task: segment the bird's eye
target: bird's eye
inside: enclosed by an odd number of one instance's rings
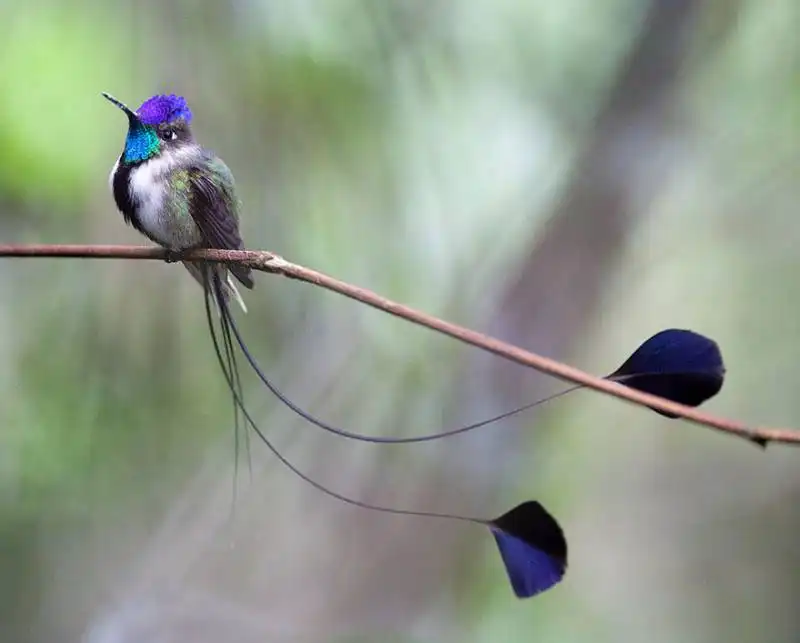
[[[161,131],[161,138],[166,141],[172,141],[176,139],[177,135],[175,131],[171,128],[166,128]]]

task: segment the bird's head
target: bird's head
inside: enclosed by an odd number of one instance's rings
[[[123,103],[107,93],[102,93],[104,97],[124,112],[128,118],[128,131],[122,156],[122,164],[133,165],[145,162],[171,150],[192,142],[192,135],[189,125],[192,118],[191,112],[184,98],[173,94],[167,95],[155,95],[148,99],[134,112]]]

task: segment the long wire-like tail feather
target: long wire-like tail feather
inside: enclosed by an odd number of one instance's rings
[[[389,514],[433,518],[471,523],[489,528],[497,543],[508,576],[517,597],[529,597],[548,589],[562,579],[566,568],[566,543],[561,528],[538,502],[528,501],[493,520],[484,519],[455,514],[400,509],[363,502],[334,491],[318,482],[298,468],[275,447],[249,414],[241,398],[235,368],[235,359],[230,359],[233,346],[230,331],[235,325],[227,305],[219,275],[213,274],[212,288],[220,314],[219,324],[225,346],[225,357],[219,345],[207,289],[205,300],[206,314],[216,356],[234,400],[234,405],[238,407],[247,422],[280,463],[307,484],[325,495],[346,504],[360,508]]]
[[[240,446],[240,436],[243,436],[249,471],[252,477],[249,432],[242,425],[242,421],[240,405],[244,403],[240,374],[235,350],[227,323],[227,316],[222,314],[222,310],[217,302],[218,298],[224,300],[224,294],[215,288],[213,272],[208,264],[200,264],[200,270],[204,286],[205,306],[210,309],[209,300],[213,300],[219,314],[220,324],[220,331],[223,337],[224,363],[222,359],[222,354],[218,354],[220,366],[225,374],[232,397],[234,416],[234,469],[232,507],[232,513],[235,509],[238,485],[238,473]],[[216,331],[210,318],[208,327],[216,345]]]
[[[217,360],[230,390],[235,404],[248,424],[277,459],[288,469],[308,484],[328,496],[348,504],[362,508],[387,513],[455,520],[486,525],[487,521],[483,519],[451,514],[398,509],[376,505],[356,500],[338,493],[326,487],[301,471],[278,450],[254,420],[244,404],[236,385],[236,377],[232,372],[230,363],[224,356],[225,349],[221,348],[208,297],[205,298],[207,320]],[[212,287],[211,291],[221,313],[220,322],[223,344],[231,341],[230,334],[226,335],[226,327],[233,329],[234,325],[223,290],[222,281],[215,273],[212,277]],[[233,348],[232,341],[229,347]]]

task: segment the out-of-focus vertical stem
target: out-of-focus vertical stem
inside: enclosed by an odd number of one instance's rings
[[[580,339],[598,314],[598,307],[608,282],[623,255],[628,234],[659,188],[670,161],[668,152],[672,130],[669,114],[679,82],[685,46],[702,3],[698,0],[652,0],[639,37],[624,62],[599,115],[593,133],[580,156],[559,204],[506,288],[489,327],[490,334],[550,356],[568,359],[576,340]],[[546,378],[520,377],[520,369],[497,360],[481,360],[490,374],[479,379],[497,383],[489,405],[504,408],[521,399],[534,399],[547,388]],[[536,391],[535,381],[543,382],[542,390]]]

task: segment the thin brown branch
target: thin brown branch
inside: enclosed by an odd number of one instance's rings
[[[763,446],[770,442],[800,445],[800,430],[765,427],[750,427],[740,422],[719,417],[661,398],[585,372],[568,365],[435,317],[388,299],[368,290],[339,280],[309,268],[292,263],[273,253],[266,251],[194,250],[182,254],[181,259],[201,260],[245,265],[257,270],[296,279],[329,290],[410,322],[430,329],[517,363],[566,381],[577,384],[631,403],[648,407],[674,414],[694,423],[745,439]],[[98,245],[0,245],[0,257],[52,257],[167,260],[168,255],[164,249],[153,247]]]

